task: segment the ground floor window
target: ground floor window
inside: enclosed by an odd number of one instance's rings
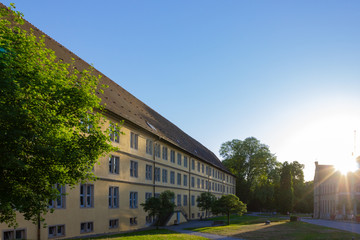
[[[137,225],[137,218],[135,217],[131,218],[130,219],[130,225]]]
[[[48,229],[48,236],[49,238],[65,236],[65,225],[57,225],[55,226],[49,226]]]
[[[146,216],[146,224],[151,224],[153,221],[153,217],[149,216]]]
[[[109,229],[111,229],[118,228],[119,224],[119,220],[117,219],[113,219],[109,220]]]
[[[3,240],[22,239],[26,239],[26,233],[24,229],[18,229],[20,230],[14,229],[16,230],[12,230],[4,231],[3,234]]]
[[[80,224],[80,232],[82,233],[86,233],[93,232],[93,222],[84,222]]]

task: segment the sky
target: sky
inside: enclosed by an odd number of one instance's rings
[[[313,180],[316,160],[321,164],[332,164],[344,170],[356,170],[354,156],[360,155],[360,5],[360,1],[304,0],[285,1],[265,0],[246,1],[242,0],[183,0],[179,1],[159,0],[139,0],[79,1],[0,0],[7,7],[12,1],[28,21],[86,61],[204,145],[220,158],[219,150],[222,143],[235,139],[243,140],[252,135],[268,146],[280,162],[298,161],[304,165],[305,180]]]

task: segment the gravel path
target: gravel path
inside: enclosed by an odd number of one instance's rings
[[[307,223],[319,225],[327,227],[334,228],[342,230],[360,234],[360,224],[348,222],[333,221],[329,220],[315,219],[307,218],[303,218],[300,220]]]

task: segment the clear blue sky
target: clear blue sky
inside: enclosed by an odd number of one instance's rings
[[[58,1],[0,0],[6,5],[14,1],[18,10],[24,13],[27,20],[106,75],[203,144],[219,156],[220,145],[225,141],[253,136],[269,146],[280,162],[297,160],[305,165],[305,176],[308,181],[313,178],[315,159],[321,164],[349,165],[354,147],[354,130],[360,130],[360,1],[305,1],[270,1],[190,0],[172,1],[166,0],[102,1]]]

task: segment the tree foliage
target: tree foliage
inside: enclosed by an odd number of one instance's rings
[[[249,137],[242,141],[236,139],[223,143],[220,150],[220,154],[224,159],[223,164],[237,177],[236,182],[236,193],[240,200],[247,203],[248,209],[255,211],[278,210],[287,212],[293,210],[299,212],[311,212],[313,208],[313,195],[312,182],[305,183],[303,169],[305,166],[296,161],[289,163],[281,163],[277,161],[275,155],[270,152],[269,147],[253,137]],[[287,202],[283,198],[288,198]],[[283,174],[291,174],[287,176]],[[290,193],[291,188],[293,193]]]
[[[276,173],[276,169],[279,168],[279,164],[276,160],[275,155],[271,153],[269,147],[253,137],[249,137],[242,141],[236,139],[223,143],[220,150],[220,154],[224,159],[223,164],[237,177],[236,186],[237,187],[236,191],[241,201],[242,201],[248,204],[250,209],[262,208],[268,204],[268,199],[273,199],[275,179],[271,178],[272,177],[277,178]]]
[[[281,170],[281,174],[279,192],[278,202],[279,204],[279,210],[283,213],[291,212],[293,208],[294,194],[293,184],[292,169],[292,165],[287,163],[288,162],[284,162]]]
[[[197,205],[201,211],[205,211],[206,213],[206,218],[208,215],[208,211],[210,211],[216,200],[216,199],[215,195],[209,192],[203,192],[198,196],[196,202],[197,200]]]
[[[215,214],[222,214],[227,215],[228,222],[227,223],[229,226],[230,222],[230,214],[235,214],[242,215],[242,214],[247,212],[247,208],[245,204],[241,201],[240,201],[238,197],[232,194],[228,194],[230,195],[224,195],[220,198],[214,202],[214,204],[212,208],[212,212]]]
[[[101,100],[95,93],[101,91],[98,86],[100,77],[93,74],[92,69],[78,70],[73,63],[66,63],[56,57],[53,51],[45,47],[44,37],[36,37],[32,31],[26,31],[20,27],[23,23],[22,14],[14,11],[10,8],[0,8],[0,148],[0,222],[5,222],[11,225],[15,225],[15,210],[24,215],[25,219],[36,221],[41,214],[48,212],[48,203],[50,199],[56,199],[59,193],[57,189],[53,188],[54,184],[68,184],[72,186],[82,181],[95,179],[92,169],[100,156],[114,149],[109,142],[107,133],[102,130],[104,121],[101,114],[103,108],[100,104]]]
[[[153,217],[156,219],[156,223],[157,229],[159,225],[165,224],[165,222],[168,216],[174,211],[175,205],[173,201],[175,197],[175,195],[172,191],[168,190],[163,192],[158,196],[160,197],[152,197],[148,199],[145,203],[140,203],[143,208],[145,212],[148,212],[149,216]]]

